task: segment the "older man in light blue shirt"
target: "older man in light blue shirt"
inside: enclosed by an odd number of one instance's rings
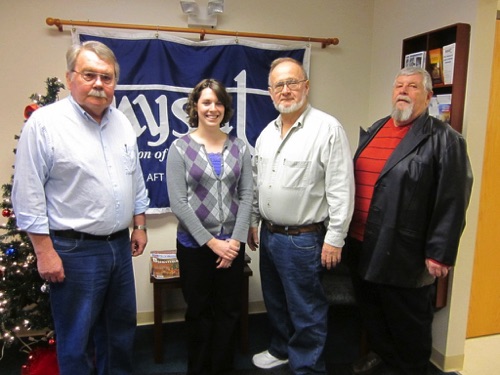
[[[60,375],[99,374],[132,374],[133,340],[136,323],[136,304],[132,257],[142,254],[147,242],[145,215],[149,202],[138,157],[136,136],[126,116],[115,108],[110,107],[119,73],[119,67],[113,52],[100,42],[87,42],[82,45],[73,45],[67,52],[67,82],[71,92],[71,96],[37,110],[30,118],[23,129],[17,150],[12,198],[18,226],[28,233],[36,254],[38,271],[41,277],[50,282],[50,296],[56,335]],[[133,222],[134,229],[130,238],[128,228]]]
[[[25,126],[19,145],[17,155],[13,198],[15,202],[17,225],[30,233],[48,234],[50,230],[63,230],[70,229],[96,235],[107,235],[128,228],[134,215],[143,214],[148,207],[148,201],[141,169],[138,164],[136,136],[128,120],[117,108],[109,108],[102,120],[100,126],[70,96],[49,106],[37,110]]]

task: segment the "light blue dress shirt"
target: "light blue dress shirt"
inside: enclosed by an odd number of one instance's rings
[[[149,201],[139,160],[136,135],[129,121],[122,112],[112,106],[107,110],[100,125],[69,96],[59,101],[36,110],[25,124],[17,147],[12,199],[18,227],[30,233],[49,234],[49,230],[59,230],[70,229],[97,235],[107,235],[128,227],[134,215],[144,213],[148,207]]]

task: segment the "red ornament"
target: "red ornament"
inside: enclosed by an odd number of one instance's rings
[[[35,103],[33,103],[27,106],[26,107],[24,111],[24,116],[26,120],[30,117],[33,112],[39,108],[39,105]]]
[[[11,216],[12,212],[10,209],[7,208],[2,210],[2,215],[3,217],[7,217],[7,218]]]
[[[52,346],[37,348],[32,351],[29,356],[26,364],[22,366],[21,371],[21,375],[58,375],[60,374],[57,362],[56,349],[55,345]]]

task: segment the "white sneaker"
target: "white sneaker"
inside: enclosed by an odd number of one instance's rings
[[[253,356],[252,361],[255,366],[262,369],[270,369],[288,363],[288,359],[279,359],[270,354],[268,350],[267,350]]]

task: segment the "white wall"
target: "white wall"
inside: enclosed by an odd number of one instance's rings
[[[315,106],[336,116],[345,126],[353,151],[357,143],[359,125],[365,127],[389,112],[391,84],[400,64],[402,40],[406,37],[458,22],[470,23],[472,27],[471,51],[464,131],[466,135],[476,180],[466,230],[462,241],[460,258],[453,279],[453,297],[448,308],[437,315],[435,327],[435,356],[439,362],[441,357],[460,363],[464,342],[477,218],[478,197],[482,162],[482,147],[485,135],[488,91],[497,0],[422,0],[417,2],[410,0],[225,0],[225,12],[219,19],[218,29],[240,31],[321,37],[338,37],[341,44],[323,49],[318,45],[313,45],[311,68],[311,101]],[[47,0],[35,3],[29,0],[2,1],[0,8],[0,80],[3,84],[0,93],[0,137],[3,146],[0,152],[0,183],[8,182],[12,172],[13,153],[16,143],[13,137],[18,134],[23,122],[23,111],[32,92],[45,93],[44,80],[50,76],[64,77],[65,68],[64,54],[70,43],[69,26],[61,33],[45,24],[46,17],[66,19],[186,27],[186,17],[182,14],[178,0],[144,0],[140,2],[132,0],[88,0],[84,2],[61,0]],[[134,260],[139,316],[140,321],[151,321],[153,308],[148,255]],[[175,219],[171,214],[148,216],[150,242],[147,251],[175,247]],[[251,279],[250,292],[251,307],[258,309],[262,301],[258,269],[258,253],[251,253],[254,275]],[[183,303],[180,293],[172,293],[168,298],[168,306],[182,307]],[[190,34],[183,34],[187,38],[195,38]],[[287,43],[278,41],[263,41],[273,43]]]

